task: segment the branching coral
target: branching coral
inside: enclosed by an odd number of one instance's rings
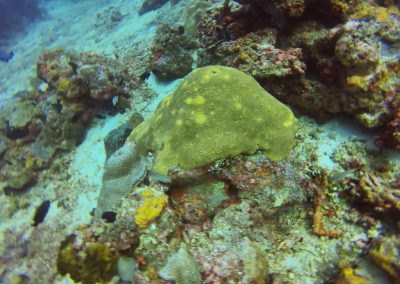
[[[395,188],[396,185],[392,186],[390,181],[383,176],[373,172],[364,172],[360,172],[360,177],[358,183],[350,182],[350,193],[353,199],[354,199],[358,202],[365,203],[372,205],[374,210],[378,212],[400,212],[400,188]]]
[[[374,261],[376,263],[390,275],[395,282],[393,283],[397,283],[400,278],[400,260],[399,262],[400,245],[398,236],[387,236],[389,237],[384,237],[373,240],[369,253],[371,257]]]

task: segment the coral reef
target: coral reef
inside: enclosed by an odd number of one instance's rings
[[[294,136],[297,129],[296,119],[290,110],[263,90],[254,79],[239,71],[232,68],[217,66],[211,66],[195,70],[184,80],[173,94],[164,98],[151,117],[134,129],[127,141],[136,141],[140,152],[155,151],[154,170],[163,173],[167,173],[168,169],[177,165],[185,169],[190,169],[202,166],[218,159],[243,153],[252,153],[259,149],[265,150],[268,157],[275,160],[284,158],[289,153],[295,142]]]
[[[175,29],[168,25],[163,25],[158,28],[155,38],[154,38],[151,49],[153,56],[149,65],[150,71],[151,69],[160,80],[172,80],[187,75],[192,69],[194,62],[193,58],[195,50],[198,46],[197,42],[185,33],[184,29],[181,27]]]
[[[398,256],[399,254],[399,240],[398,236],[393,236],[389,237],[384,237],[373,240],[371,246],[369,253],[374,262],[387,272],[393,279],[394,283],[398,283],[400,276],[400,264]]]
[[[124,71],[119,63],[95,54],[85,53],[69,53],[62,50],[43,53],[37,64],[37,77],[49,84],[46,91],[35,90],[30,92],[24,91],[15,94],[11,103],[2,106],[0,129],[4,148],[2,155],[6,162],[1,164],[2,171],[1,180],[5,189],[21,190],[35,183],[38,172],[49,165],[57,150],[72,150],[80,143],[84,136],[87,127],[97,113],[106,111],[115,112],[123,109],[127,105],[123,102],[128,100],[130,88],[138,85],[139,79],[125,75]]]
[[[372,171],[364,171],[359,173],[358,179],[357,183],[350,183],[349,185],[351,197],[355,200],[361,203],[370,204],[375,211],[380,212],[398,212],[400,209],[400,189],[399,185],[396,180],[392,180],[387,178],[387,174],[380,174],[376,172]]]
[[[75,241],[73,235],[62,244],[58,257],[57,267],[60,274],[63,275],[69,274],[73,280],[81,282],[85,284],[106,283],[112,279],[117,273],[117,257],[110,248],[105,244],[96,242],[92,243],[81,243],[79,247],[73,242]]]
[[[131,80],[123,77],[124,71],[117,61],[106,58],[93,53],[71,53],[60,50],[43,53],[38,62],[37,67],[37,76],[55,89],[58,95],[62,98],[60,101],[63,106],[70,104],[73,109],[78,110],[83,107],[82,103],[88,104],[92,103],[110,102],[115,97],[126,97],[131,86]]]
[[[171,20],[167,25],[159,26],[153,41],[116,46],[113,59],[87,52],[78,53],[59,50],[45,53],[39,58],[37,74],[42,81],[41,87],[18,93],[6,104],[0,104],[0,179],[1,219],[5,221],[0,232],[0,282],[9,283],[213,283],[398,283],[400,269],[399,258],[400,160],[391,152],[382,151],[383,147],[399,148],[400,134],[398,87],[399,11],[394,1],[298,0],[177,1],[170,0],[172,10],[160,9],[148,27],[157,26],[164,16]],[[98,147],[83,155],[81,149],[67,153],[79,144],[94,117],[100,118],[82,147],[102,146],[97,131],[110,131],[104,142],[107,156],[102,183],[97,166],[90,177],[79,163],[69,163],[77,156],[86,162],[86,154],[96,156]],[[212,66],[196,69],[186,77],[172,94],[164,97],[154,112],[150,114],[159,82],[152,77],[145,83],[152,69],[158,79],[170,80],[185,76],[195,66],[218,64],[230,67]],[[94,15],[95,27],[104,31],[132,18],[113,7]],[[352,116],[321,126],[309,117],[296,116],[274,97],[294,105],[296,113],[305,113],[324,119],[343,112]],[[367,128],[377,128],[374,133],[360,133],[358,128],[342,128],[337,125],[350,123],[356,119]],[[141,13],[167,3],[144,0]],[[111,118],[103,116],[123,111],[127,106],[129,113]],[[374,147],[370,134],[379,136]],[[92,212],[99,194],[97,210]],[[171,26],[172,21],[183,26]]]
[[[398,61],[395,55],[398,51],[399,33],[399,12],[397,6],[381,7],[373,1],[368,7],[361,1],[297,1],[271,1],[267,3],[260,1],[236,1],[243,5],[231,4],[227,0],[224,5],[211,8],[204,14],[199,23],[199,38],[202,48],[199,52],[199,65],[219,64],[237,68],[255,77],[266,90],[278,98],[297,107],[300,111],[320,119],[326,119],[337,113],[349,113],[367,128],[383,127],[378,144],[398,149],[396,114],[399,104],[396,94],[399,88],[398,79]]]

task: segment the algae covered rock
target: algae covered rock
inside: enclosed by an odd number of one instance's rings
[[[192,284],[201,283],[200,269],[198,264],[185,248],[181,247],[178,252],[168,258],[167,262],[163,268],[159,272],[159,276],[164,279],[169,281],[173,281],[178,284]]]
[[[215,160],[244,153],[253,153],[259,149],[263,149],[271,160],[280,160],[288,154],[295,143],[295,135],[297,128],[297,121],[291,110],[268,93],[250,76],[238,70],[232,68],[219,66],[210,66],[196,69],[185,78],[174,93],[164,98],[160,103],[151,117],[135,128],[129,137],[127,141],[135,141],[140,152],[155,151],[154,170],[161,173],[167,173],[168,169],[175,166],[179,166],[184,169],[191,169],[205,165]]]
[[[97,242],[82,245],[81,247],[74,246],[73,242],[74,240],[74,236],[69,236],[62,244],[58,255],[57,264],[58,272],[62,275],[69,274],[73,280],[84,284],[107,283],[118,273],[117,268],[118,259],[114,251],[108,245]]]

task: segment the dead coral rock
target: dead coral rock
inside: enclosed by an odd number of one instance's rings
[[[175,29],[168,25],[162,25],[157,31],[151,48],[153,55],[153,57],[150,63],[149,67],[156,75],[156,76],[162,80],[172,80],[186,75],[192,70],[192,66],[194,62],[193,56],[194,52],[197,47],[197,42],[185,33],[185,31],[181,28]]]
[[[105,283],[111,280],[117,273],[117,257],[115,253],[108,245],[98,242],[86,243],[84,242],[79,244],[75,243],[75,237],[71,236],[62,243],[58,256],[57,264],[57,268],[60,274],[64,275],[68,274],[76,281],[82,281],[82,283]]]
[[[142,15],[148,12],[159,9],[160,8],[168,2],[168,0],[144,0],[141,7],[139,11],[138,10],[139,15]]]
[[[106,159],[110,156],[116,151],[123,146],[127,137],[128,137],[133,128],[135,127],[143,121],[143,117],[138,113],[134,113],[129,119],[126,123],[123,124],[119,127],[113,130],[108,133],[104,140],[105,149],[106,153]]]
[[[380,139],[383,143],[388,145],[395,149],[400,150],[400,107],[395,113],[394,118],[388,123],[386,132],[385,133]]]
[[[73,103],[78,100],[90,102],[99,104],[103,101],[109,101],[116,96],[126,96],[132,80],[124,76],[124,69],[117,61],[92,53],[80,53],[66,52],[62,50],[47,52],[41,55],[37,64],[37,71],[38,77],[50,85],[63,99],[63,104],[68,102]]]
[[[366,68],[370,66],[371,69],[376,65],[379,59],[379,54],[377,48],[370,44],[366,42],[359,39],[354,39],[354,37],[350,35],[345,35],[338,40],[336,44],[335,51],[336,56],[341,63],[345,66],[349,68],[361,67]]]
[[[202,224],[216,214],[218,208],[222,206],[224,202],[230,198],[227,186],[224,182],[215,180],[209,180],[205,179],[202,183],[196,184],[189,184],[177,186],[173,186],[169,191],[169,194],[176,203],[175,207],[182,216],[184,220],[192,224]]]
[[[20,191],[33,184],[36,182],[37,175],[36,172],[35,172],[30,169],[24,168],[22,169],[18,167],[18,168],[5,166],[5,167],[2,168],[2,174],[5,174],[7,179],[6,184],[7,184],[5,188],[7,192],[14,193]]]
[[[294,48],[290,48],[286,50],[278,49],[274,47],[276,38],[276,31],[272,29],[265,29],[254,33],[249,34],[237,40],[220,44],[212,53],[201,53],[205,55],[200,60],[200,65],[208,65],[211,63],[219,63],[221,59],[225,65],[231,66],[251,75],[258,80],[262,80],[274,77],[300,77],[304,75],[307,66],[302,61],[302,53],[300,49]]]
[[[350,192],[352,199],[358,202],[372,205],[374,210],[377,212],[400,212],[400,188],[392,187],[390,181],[383,176],[376,173],[370,172],[361,172],[359,180],[357,184],[353,183],[350,183]]]
[[[168,258],[167,262],[163,268],[159,272],[160,277],[166,280],[173,281],[178,284],[187,284],[191,283],[196,284],[200,284],[201,282],[200,268],[199,265],[189,253],[186,249],[182,247],[178,252]]]

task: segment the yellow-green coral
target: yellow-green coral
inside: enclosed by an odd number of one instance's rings
[[[57,85],[57,92],[62,93],[66,92],[70,87],[70,81],[64,78],[62,78],[58,80]]]
[[[385,22],[389,20],[390,14],[390,10],[384,7],[370,6],[368,6],[351,16],[352,19],[363,19],[361,20],[371,19],[375,20],[379,22]]]
[[[143,199],[139,207],[136,212],[135,221],[139,228],[143,228],[147,226],[156,218],[160,215],[164,208],[168,203],[168,197],[163,193],[155,190],[151,188],[147,188],[140,192],[140,197]]]
[[[162,173],[167,173],[169,168],[179,166],[184,169],[191,169],[202,166],[219,159],[244,153],[253,153],[258,149],[265,150],[268,157],[273,160],[283,159],[288,154],[295,142],[295,135],[297,128],[297,121],[290,109],[268,93],[250,76],[236,69],[219,66],[209,66],[197,69],[187,76],[173,94],[163,99],[151,117],[133,130],[127,141],[136,141],[140,152],[152,151],[156,153],[154,164],[155,171]]]

